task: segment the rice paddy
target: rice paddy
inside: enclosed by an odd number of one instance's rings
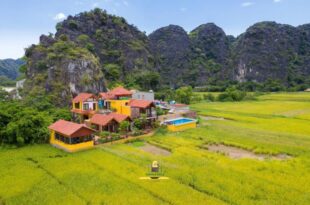
[[[230,204],[234,205],[263,204],[310,204],[310,93],[279,93],[260,96],[258,101],[238,102],[218,102],[193,104],[192,108],[198,111],[200,115],[217,117],[224,120],[219,120],[215,118],[202,118],[198,128],[174,133],[160,130],[154,135],[141,141],[129,143],[98,147],[92,150],[71,154],[66,153],[48,145],[37,145],[14,149],[0,148],[0,204],[135,204]],[[257,155],[270,156],[262,159],[248,158],[232,158],[220,152],[216,152],[202,148],[209,145],[224,145],[246,150]],[[138,180],[148,172],[149,166],[153,160],[158,160],[163,167],[165,174],[170,179],[161,181]],[[290,157],[275,161],[273,157],[284,154]],[[165,149],[168,154],[156,154]]]

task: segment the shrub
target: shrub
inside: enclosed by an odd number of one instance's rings
[[[95,33],[95,37],[97,41],[98,40],[99,41],[100,39],[101,41],[104,36],[103,31],[101,29],[97,29]]]
[[[89,42],[89,36],[85,34],[82,34],[78,36],[77,39],[78,43],[79,43],[84,46]]]
[[[120,139],[120,135],[117,133],[111,133],[111,141],[119,140]]]
[[[260,95],[260,93],[253,93],[255,94],[248,93],[244,92],[246,91],[241,91],[237,89],[235,88],[237,87],[231,87],[227,89],[226,90],[225,92],[220,94],[217,99],[219,101],[225,102],[226,101],[235,101],[250,100],[254,100],[258,99],[256,97]]]
[[[134,127],[138,130],[144,129],[143,128],[143,124],[141,119],[139,118],[133,120],[135,121],[132,123],[134,123]]]
[[[74,20],[70,20],[68,24],[71,29],[77,29],[78,27],[78,25],[76,21]]]
[[[191,97],[191,102],[196,102],[197,103],[202,101],[202,97],[198,94],[193,94],[192,99]]]
[[[156,107],[156,110],[157,116],[163,115],[167,114],[167,111],[159,107]]]
[[[160,121],[157,120],[153,122],[152,125],[153,128],[157,128],[160,127]]]
[[[95,51],[95,47],[94,44],[90,43],[87,43],[86,45],[86,49],[90,51],[90,52],[94,52]]]
[[[160,126],[156,131],[156,134],[164,135],[167,134],[168,130],[166,125],[164,125]]]
[[[110,132],[106,131],[103,131],[99,133],[99,135],[101,138],[105,138],[109,136],[110,136]]]
[[[68,36],[64,34],[61,34],[59,37],[60,40],[64,41],[68,41]]]
[[[143,134],[144,133],[140,130],[134,129],[132,132],[133,137],[134,136],[138,136]]]
[[[56,24],[56,29],[57,31],[61,29],[62,27],[62,22],[60,22]]]
[[[9,98],[9,93],[5,91],[5,90],[0,87],[0,102],[3,101],[7,101]]]
[[[130,122],[128,121],[122,121],[119,126],[119,132],[123,134],[126,134],[128,131],[130,127]]]
[[[111,80],[115,80],[119,79],[120,75],[120,71],[121,69],[119,65],[115,64],[106,64],[104,67],[105,73],[106,71],[107,78],[109,78]]]
[[[214,95],[213,95],[210,93],[206,94],[203,95],[204,100],[210,101],[211,102],[215,101],[215,99]]]

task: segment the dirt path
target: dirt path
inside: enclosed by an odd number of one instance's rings
[[[153,145],[146,143],[146,144],[140,147],[139,148],[144,151],[147,152],[152,153],[150,154],[158,155],[167,156],[171,155],[171,152],[167,150]]]
[[[234,159],[238,159],[247,158],[261,160],[269,159],[278,160],[285,160],[291,158],[289,155],[283,154],[273,155],[261,154],[257,154],[247,150],[231,146],[229,146],[221,144],[216,144],[218,145],[207,145],[205,146],[209,151],[222,153]]]

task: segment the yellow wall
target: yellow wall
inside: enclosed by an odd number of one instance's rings
[[[129,100],[107,100],[110,102],[111,108],[116,110],[116,113],[125,115],[130,116],[131,116],[131,110],[130,106],[127,106],[126,103],[129,103]]]
[[[52,130],[50,132],[50,143],[55,146],[55,147],[60,148],[68,152],[75,152],[81,150],[88,149],[94,147],[94,145],[93,141],[84,142],[82,143],[76,144],[70,145],[72,144],[66,144],[60,141],[55,139],[55,132],[56,131]]]
[[[180,131],[191,128],[196,128],[196,123],[194,120],[193,122],[185,123],[186,124],[174,125],[168,125],[167,127],[169,131]]]

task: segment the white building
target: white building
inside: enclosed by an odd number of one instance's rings
[[[154,92],[150,90],[149,92],[143,91],[131,90],[132,94],[133,92],[132,97],[132,99],[145,100],[154,101]]]

